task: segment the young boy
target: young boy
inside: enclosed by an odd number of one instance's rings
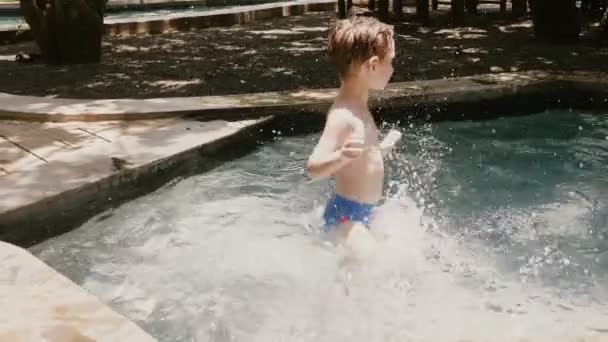
[[[341,85],[339,92],[327,115],[325,127],[318,143],[307,162],[307,170],[312,179],[334,176],[336,181],[336,191],[327,204],[324,215],[326,231],[334,229],[349,247],[353,247],[353,236],[369,235],[369,222],[374,207],[382,195],[383,189],[384,165],[383,156],[390,151],[401,135],[398,131],[392,130],[380,144],[378,138],[379,132],[367,105],[370,89],[379,90],[384,89],[393,73],[392,62],[395,55],[395,50],[392,27],[370,17],[354,17],[337,21],[330,31],[329,38],[329,55],[339,70]]]

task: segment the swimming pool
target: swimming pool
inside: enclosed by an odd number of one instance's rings
[[[178,180],[164,188],[95,217],[80,228],[31,248],[33,253],[163,341],[401,341],[407,338],[437,340],[537,337],[559,339],[583,335],[606,334],[608,318],[608,113],[553,110],[535,114],[484,121],[447,121],[429,124],[413,123],[402,127],[404,137],[393,159],[388,162],[386,184],[389,199],[407,194],[407,210],[396,200],[387,200],[374,227],[381,248],[368,264],[356,266],[345,262],[343,251],[324,240],[317,230],[321,208],[331,188],[327,181],[308,183],[302,167],[317,138],[317,134],[287,137],[276,131],[277,139],[247,156],[200,175]]]

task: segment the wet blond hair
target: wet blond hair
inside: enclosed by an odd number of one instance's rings
[[[378,56],[381,59],[385,58],[392,48],[392,44],[394,32],[392,26],[381,22],[373,17],[359,16],[352,16],[349,18],[332,22],[329,32],[329,41],[328,50],[330,58],[337,67],[341,77],[345,77],[355,63],[360,63],[374,56]]]

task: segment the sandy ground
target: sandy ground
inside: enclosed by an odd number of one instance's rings
[[[303,16],[277,19],[246,26],[226,28],[212,28],[193,32],[121,37],[105,37],[102,64],[61,67],[51,67],[40,64],[25,64],[12,61],[17,52],[35,50],[33,43],[0,46],[0,91],[18,94],[41,95],[80,98],[132,98],[210,95],[331,87],[338,86],[336,73],[326,56],[326,37],[330,14],[316,13]],[[530,21],[505,21],[493,13],[482,16],[469,18],[469,27],[450,27],[441,16],[434,21],[434,26],[422,27],[409,21],[396,26],[397,53],[393,81],[400,81],[452,77],[498,71],[541,69],[580,70],[608,72],[608,49],[595,48],[586,32],[582,42],[573,46],[553,46],[535,42]]]

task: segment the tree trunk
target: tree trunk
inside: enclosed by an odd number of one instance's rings
[[[527,0],[512,0],[512,9],[513,15],[516,19],[525,15],[527,11]]]
[[[608,7],[607,7],[604,13],[600,22],[598,33],[598,38],[599,42],[603,45],[608,45]]]
[[[403,18],[404,14],[403,9],[403,5],[402,0],[393,0],[393,11],[394,15],[398,18]]]
[[[467,12],[473,14],[478,14],[478,8],[479,0],[466,0],[465,5]]]
[[[506,12],[507,5],[507,1],[505,0],[500,0],[500,12],[501,14],[505,14]]]
[[[532,3],[534,29],[536,37],[546,41],[558,43],[569,43],[578,41],[581,29],[575,0],[534,0]]]
[[[424,24],[428,24],[430,20],[429,5],[429,0],[416,0],[416,15],[418,20]]]
[[[386,21],[388,20],[389,12],[389,1],[387,0],[378,0],[378,7],[379,17],[382,21]]]
[[[21,11],[35,38],[40,49],[43,60],[49,64],[64,64],[99,63],[101,56],[101,41],[103,33],[103,15],[107,0],[20,0]]]
[[[464,23],[465,5],[465,0],[451,0],[451,11],[453,22],[454,24],[458,25]]]

